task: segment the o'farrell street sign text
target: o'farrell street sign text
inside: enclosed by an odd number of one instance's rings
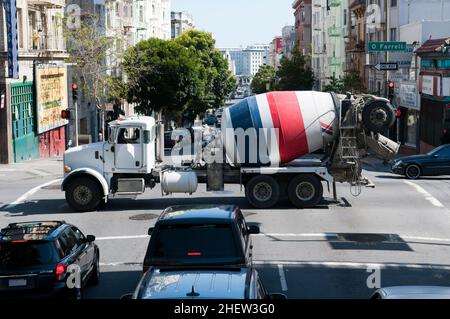
[[[379,52],[398,51],[406,51],[407,47],[407,46],[406,42],[369,42],[368,45],[368,52]]]

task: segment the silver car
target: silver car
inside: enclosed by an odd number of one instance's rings
[[[213,269],[200,268],[192,269],[182,269],[178,268],[168,269],[157,269],[153,268],[146,273],[140,281],[134,293],[122,296],[122,299],[286,299],[286,296],[279,294],[268,294],[266,291],[256,270],[252,268],[222,268]]]
[[[390,287],[382,288],[378,290],[372,295],[372,299],[450,299],[450,287],[428,286],[399,286],[397,287]]]

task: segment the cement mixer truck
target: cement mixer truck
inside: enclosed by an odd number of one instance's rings
[[[389,162],[398,151],[399,145],[382,135],[393,125],[395,118],[394,111],[388,100],[369,95],[357,96],[309,91],[293,92],[272,92],[247,98],[225,109],[222,115],[221,128],[207,146],[203,145],[201,136],[186,144],[199,146],[191,159],[174,164],[164,153],[164,125],[151,117],[125,117],[110,123],[107,141],[67,149],[64,155],[64,177],[62,188],[69,206],[76,211],[93,211],[113,197],[135,197],[144,193],[147,188],[155,188],[159,183],[162,196],[180,193],[192,195],[197,192],[199,183],[206,183],[208,191],[223,191],[226,184],[240,184],[250,204],[258,208],[271,208],[284,198],[288,198],[295,207],[306,208],[318,205],[323,198],[324,184],[332,187],[336,199],[336,183],[347,183],[358,189],[371,183],[362,176],[361,158],[371,151]],[[319,158],[304,158],[315,152],[320,152]]]

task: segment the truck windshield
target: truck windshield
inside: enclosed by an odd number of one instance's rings
[[[194,264],[203,263],[212,264],[216,263],[221,264],[238,262],[241,258],[233,234],[231,226],[227,224],[210,224],[206,225],[164,225],[160,227],[151,245],[152,249],[151,258],[155,264],[164,263],[165,265],[182,263]]]

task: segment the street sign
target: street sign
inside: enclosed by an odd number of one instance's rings
[[[406,51],[407,47],[407,46],[406,42],[368,42],[368,52],[381,52],[402,51]]]
[[[379,63],[373,67],[379,71],[394,71],[398,70],[398,63]]]

